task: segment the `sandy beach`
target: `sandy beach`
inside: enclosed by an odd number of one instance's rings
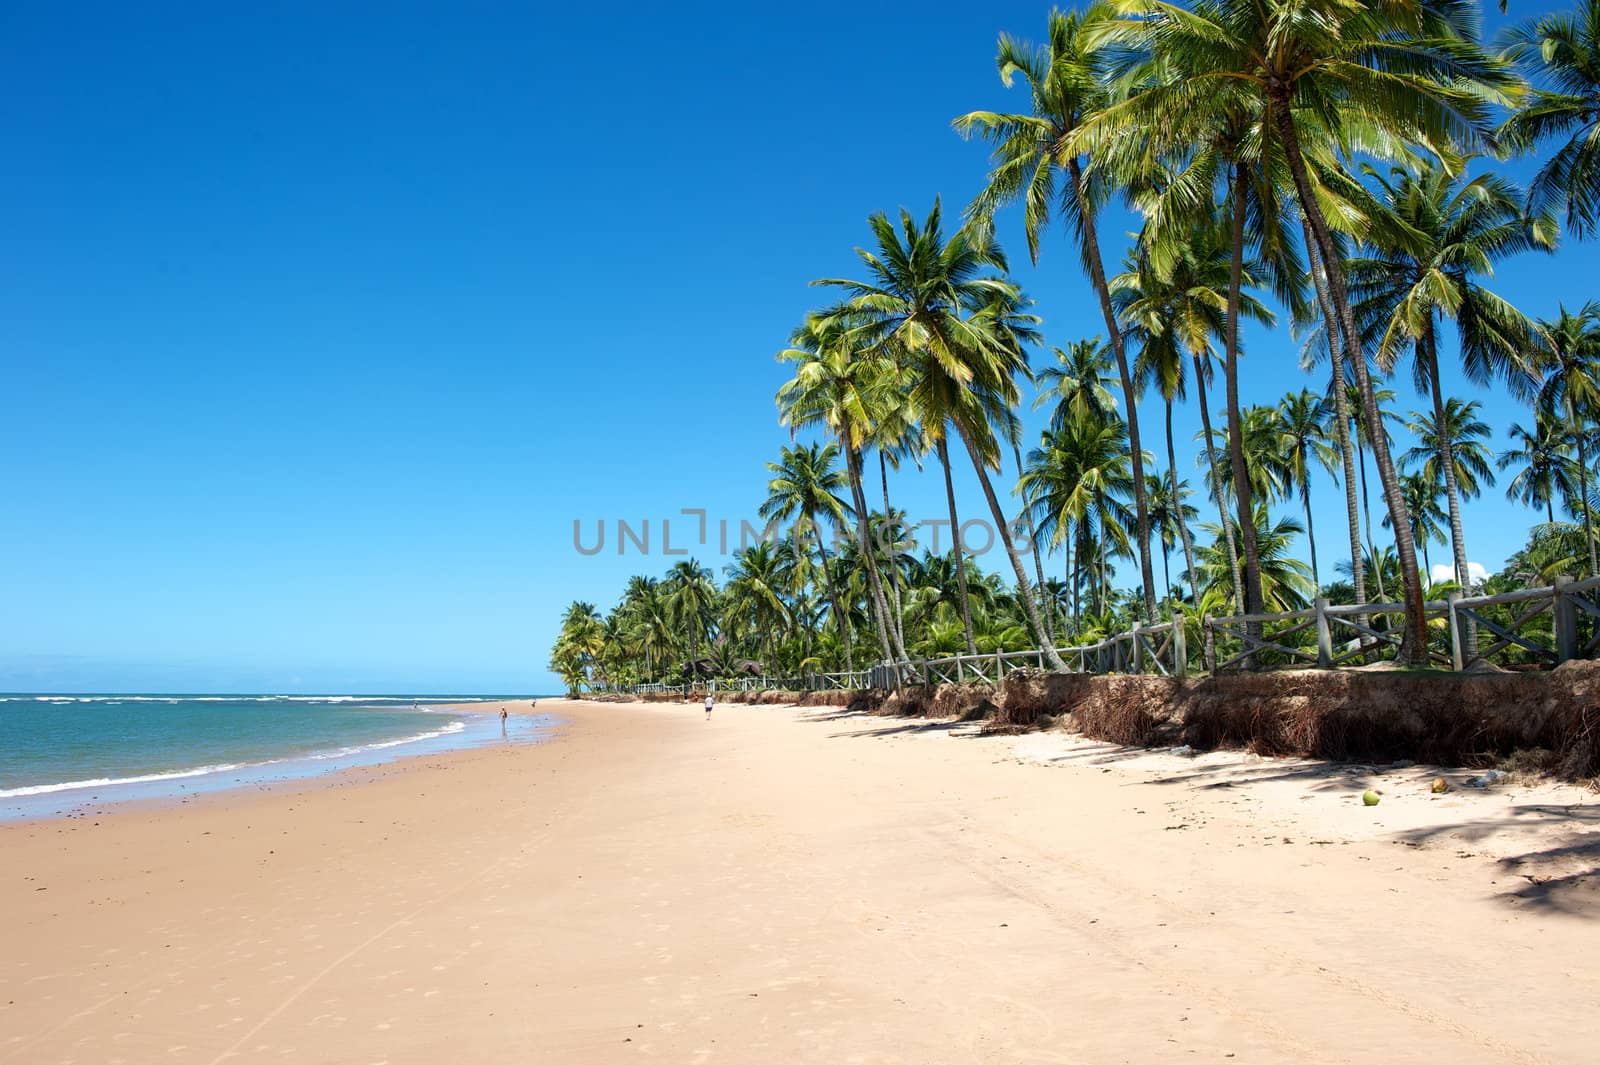
[[[777,707],[720,706],[709,724],[693,706],[539,702],[565,719],[556,741],[419,758],[292,785],[1,827],[0,1062],[391,1062],[1274,1062],[1593,1062],[1596,1003],[1600,996],[1600,801],[1589,791],[1552,784],[1471,789],[1457,770],[1450,794],[1430,794],[1431,770],[1122,751],[1055,733],[977,738],[970,726]],[[1378,807],[1360,804],[1367,787],[1383,792]]]

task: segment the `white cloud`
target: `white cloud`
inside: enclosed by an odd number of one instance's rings
[[[1455,577],[1453,564],[1434,564],[1431,569],[1430,578],[1432,583],[1438,583],[1454,581]],[[1483,583],[1490,575],[1488,570],[1480,563],[1468,560],[1468,571],[1470,583],[1476,585]]]

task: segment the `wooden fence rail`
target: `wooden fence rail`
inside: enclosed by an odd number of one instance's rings
[[[1157,674],[1184,678],[1191,670],[1188,636],[1192,625],[1203,638],[1199,667],[1211,672],[1252,671],[1289,668],[1334,668],[1398,658],[1404,650],[1404,603],[1333,605],[1318,597],[1310,608],[1289,612],[1190,618],[1180,613],[1171,621],[1132,629],[1094,643],[1057,648],[1069,672]],[[1562,576],[1549,586],[1487,596],[1451,595],[1424,605],[1429,628],[1429,663],[1457,671],[1490,668],[1546,668],[1600,653],[1600,577],[1577,581]],[[786,677],[751,676],[719,681],[640,684],[613,689],[632,693],[747,690],[851,690],[921,684],[1000,683],[1009,669],[1021,665],[1048,668],[1043,650],[1031,649],[911,660],[849,672],[828,672]]]

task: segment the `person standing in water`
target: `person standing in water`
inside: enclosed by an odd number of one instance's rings
[[[502,706],[500,709],[500,718],[502,726],[502,734],[506,734],[508,716],[508,712],[506,708]]]
[[[713,701],[711,697],[711,692],[706,692],[706,720],[711,721],[711,705]]]

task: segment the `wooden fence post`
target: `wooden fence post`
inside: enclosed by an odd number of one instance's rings
[[[1458,604],[1463,594],[1458,590],[1447,592],[1446,603],[1447,627],[1452,667],[1453,671],[1460,672],[1464,670],[1466,665],[1460,622],[1458,615]]]
[[[995,655],[996,669],[996,674],[995,685],[997,689],[1000,685],[1004,674],[1003,655],[1001,651],[997,650]]]
[[[1135,625],[1131,634],[1131,673],[1140,674],[1144,672],[1144,648],[1139,626]]]
[[[1202,655],[1202,662],[1206,672],[1212,674],[1216,673],[1216,655],[1214,630],[1207,615],[1201,613],[1200,620],[1203,640]]]
[[[1558,664],[1567,662],[1579,656],[1578,610],[1567,590],[1572,581],[1570,576],[1556,576],[1552,584],[1555,645]]]
[[[1315,598],[1313,607],[1315,622],[1318,667],[1322,669],[1333,668],[1332,635],[1328,616],[1326,612],[1329,604],[1327,598],[1320,597]]]
[[[1187,677],[1187,638],[1185,622],[1181,611],[1175,610],[1173,614],[1172,624],[1171,643],[1173,658],[1173,665],[1172,676],[1182,679]]]

